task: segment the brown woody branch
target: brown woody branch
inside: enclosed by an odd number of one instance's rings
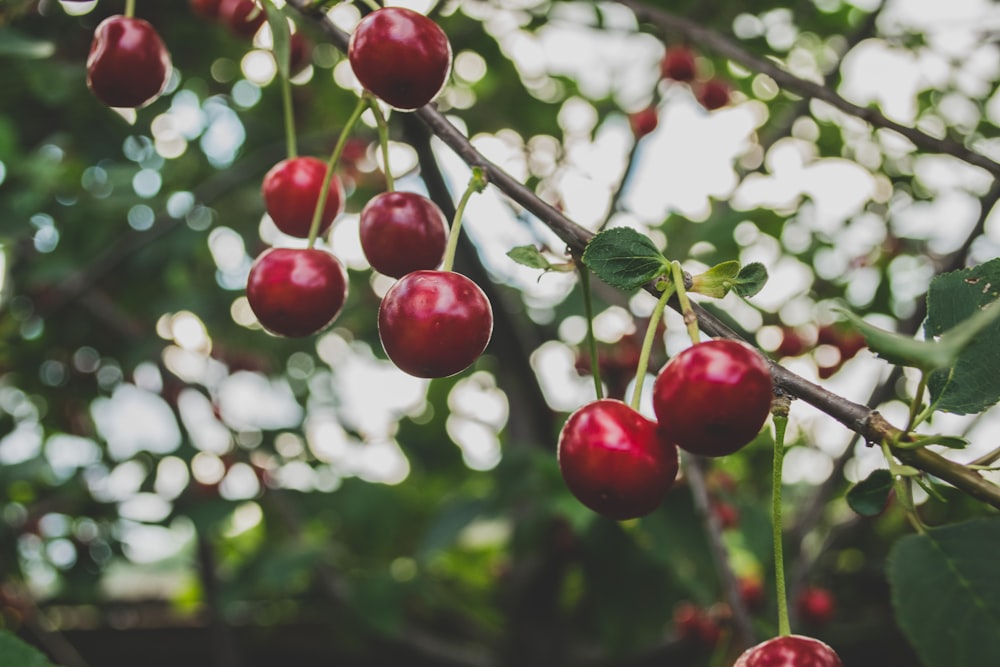
[[[455,126],[431,103],[414,112],[432,132],[470,166],[480,167],[490,183],[545,224],[563,241],[574,256],[580,255],[593,235],[591,231],[574,222],[519,181],[485,158]],[[871,443],[897,442],[904,434],[873,409],[838,395],[788,370],[776,363],[769,363],[777,389],[806,402],[832,417]],[[699,39],[737,62],[772,75],[778,82],[798,92],[812,92],[814,97],[827,101],[840,100],[840,104],[854,106],[817,84],[799,79],[749,54],[722,37],[686,20],[636,5],[643,18],[655,17],[669,27],[686,29],[690,37]],[[926,449],[912,450],[893,448],[893,453],[902,461],[953,485],[975,498],[1000,509],[1000,487],[990,482],[974,471]],[[906,126],[900,126],[905,137],[916,132],[923,148],[932,152],[949,153],[1000,174],[1000,165],[957,144],[935,139]],[[318,8],[307,6],[307,0],[288,0],[291,6],[320,25],[333,44],[346,52],[348,35],[341,30]],[[738,334],[707,310],[696,306],[700,329],[713,336],[740,339]],[[880,126],[896,129],[896,124],[876,112],[855,106],[861,117],[872,115]],[[619,0],[632,8],[633,0]]]
[[[918,148],[930,153],[947,154],[984,169],[1000,178],[1000,163],[951,139],[935,137],[910,126],[891,120],[875,108],[861,106],[847,100],[825,85],[796,76],[773,61],[756,56],[743,49],[734,40],[683,17],[648,6],[636,0],[617,0],[632,10],[638,19],[656,26],[661,31],[674,31],[681,34],[689,40],[709,49],[751,70],[768,75],[780,86],[786,90],[805,97],[822,101],[843,112],[861,119],[875,127],[888,129],[906,138]]]

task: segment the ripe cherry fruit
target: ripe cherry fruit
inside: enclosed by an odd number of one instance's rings
[[[593,511],[616,520],[625,520],[649,514],[658,507],[677,476],[679,460],[676,448],[656,424],[620,400],[605,398],[586,404],[570,415],[559,434],[557,455],[561,473],[569,489],[578,500]]]
[[[665,429],[677,446],[690,452],[708,456],[723,456],[737,451],[756,437],[769,414],[773,392],[773,384],[767,364],[759,352],[736,340],[716,339],[693,345],[672,358],[658,373],[653,388],[653,408],[661,427]]]
[[[436,269],[442,261],[447,241],[448,226],[444,214],[436,204],[422,195],[410,192],[395,191],[382,193],[370,199],[361,211],[359,231],[362,249],[372,268],[386,275],[398,278],[413,271]]]
[[[262,6],[253,0],[220,0],[217,13],[219,21],[228,27],[231,32],[240,37],[248,39],[253,38],[266,20],[266,13]]]
[[[190,5],[193,12],[205,19],[214,20],[218,18],[220,0],[190,0]]]
[[[466,276],[451,271],[421,270],[406,274],[389,288],[380,305],[378,316],[378,331],[385,352],[394,364],[409,375],[425,378],[439,378],[456,374],[471,365],[484,351],[492,335],[493,315],[490,303],[482,289]]]
[[[689,82],[695,79],[696,73],[696,65],[695,56],[692,50],[686,46],[678,45],[667,49],[660,63],[662,78],[683,82]]]
[[[123,108],[137,108],[147,105],[158,97],[166,87],[172,67],[170,54],[155,28],[149,23],[141,19],[115,15],[104,19],[96,28],[87,61],[87,85],[99,100],[110,107]]]
[[[712,111],[726,106],[730,100],[730,88],[729,84],[722,80],[717,78],[713,78],[702,83],[698,88],[696,92],[697,101],[707,110]]]
[[[636,112],[629,114],[628,119],[630,127],[635,138],[639,139],[653,132],[658,127],[658,111],[655,106],[651,106]]]
[[[796,609],[800,618],[805,622],[814,626],[825,625],[833,619],[836,609],[836,603],[833,593],[828,589],[816,586],[807,586],[801,590],[796,599]]]
[[[348,58],[356,77],[365,88],[390,105],[400,110],[413,110],[430,102],[442,89],[450,72],[452,60],[451,46],[444,32],[435,22],[424,15],[404,7],[385,7],[370,13],[359,22],[349,40]]]
[[[770,639],[748,649],[738,658],[733,667],[843,667],[843,663],[831,647],[819,640],[801,635],[788,635]]]
[[[263,179],[262,190],[266,210],[282,233],[301,238],[308,238],[312,220],[327,173],[327,164],[317,158],[300,156],[283,160],[272,167]],[[335,218],[343,211],[345,198],[342,183],[335,174],[329,184],[318,233],[322,234],[329,228]]]
[[[314,248],[270,248],[257,257],[250,270],[246,292],[250,306],[261,325],[272,333],[289,337],[308,336],[325,328],[338,316],[346,300],[348,288],[346,272],[340,260],[327,251]]]

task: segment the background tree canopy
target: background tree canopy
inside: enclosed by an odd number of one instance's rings
[[[607,396],[628,396],[656,294],[592,277],[579,258],[596,232],[629,227],[694,277],[727,261],[766,269],[767,283],[754,295],[693,296],[703,336],[740,336],[764,351],[779,393],[792,397],[783,473],[783,541],[793,631],[824,639],[847,665],[954,667],[1000,663],[998,414],[1000,325],[982,315],[1000,286],[1000,134],[1000,9],[988,0],[813,0],[809,2],[492,0],[406,2],[445,29],[455,58],[449,81],[434,103],[410,113],[387,109],[389,165],[396,189],[427,194],[450,218],[475,166],[489,183],[465,208],[455,268],[482,286],[494,308],[494,331],[485,355],[456,376],[424,381],[397,370],[380,347],[376,313],[392,279],[372,271],[358,242],[359,210],[387,187],[375,116],[368,110],[348,133],[337,168],[347,208],[321,240],[349,269],[348,304],[331,327],[314,336],[284,339],[262,331],[244,295],[250,263],[267,247],[305,245],[281,233],[264,211],[260,180],[288,151],[282,84],[270,25],[248,38],[196,12],[187,0],[136,3],[135,14],[153,24],[171,53],[173,69],[164,95],[138,110],[109,110],[86,86],[86,60],[96,25],[127,3],[11,0],[0,4],[0,630],[0,664],[256,666],[283,664],[729,666],[743,649],[778,632],[770,507],[774,433],[770,423],[751,444],[729,457],[685,459],[681,477],[655,513],[616,522],[586,509],[567,489],[554,454],[566,416],[593,398],[584,283],[590,286],[599,366]],[[348,33],[372,8],[363,2],[266,2],[309,41],[307,64],[289,85],[298,153],[326,160],[362,92],[344,53]],[[680,313],[669,307],[652,350],[649,374],[691,343]],[[681,45],[696,57],[693,81],[664,77],[663,54]],[[729,94],[718,109],[706,97],[717,83]],[[640,409],[651,414],[648,381]]]

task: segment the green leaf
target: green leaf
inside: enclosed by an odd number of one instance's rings
[[[985,665],[1000,665],[1000,581],[996,574],[996,565],[1000,557],[1000,519],[979,519],[932,529],[923,534],[907,536],[898,541],[889,554],[887,570],[896,617],[900,627],[921,658],[925,667],[981,667]]]
[[[955,361],[943,370],[931,375],[927,383],[937,410],[959,414],[972,414],[980,412],[1000,400],[1000,321],[993,316],[998,307],[986,308],[992,304],[1000,303],[997,298],[1000,287],[1000,259],[995,259],[981,265],[937,276],[931,283],[927,298],[928,314],[925,324],[925,337],[929,339],[939,335],[942,341],[955,337],[955,344],[961,347]]]
[[[0,630],[0,665],[23,667],[54,667],[52,663],[40,652],[14,635],[4,630]]]
[[[594,236],[587,245],[582,257],[584,264],[605,282],[614,287],[628,291],[634,290],[669,271],[669,263],[649,238],[630,228],[620,227],[603,231]]]
[[[948,366],[952,360],[949,351],[934,341],[924,341],[876,327],[855,314],[845,309],[839,309],[840,314],[852,324],[864,337],[869,348],[878,356],[895,365],[913,367],[929,371]]]
[[[759,262],[751,262],[740,269],[739,273],[734,281],[733,288],[741,297],[748,298],[754,296],[764,287],[768,278],[767,268]]]
[[[740,271],[740,263],[734,260],[724,262],[712,267],[704,273],[692,277],[692,285],[690,291],[714,298],[723,298],[732,289]]]
[[[507,252],[507,256],[517,263],[530,268],[540,269],[544,271],[559,271],[566,272],[571,271],[573,267],[571,262],[567,262],[555,264],[549,261],[538,248],[532,245],[525,245],[516,247]]]
[[[279,73],[286,79],[291,77],[291,33],[288,21],[284,13],[274,4],[273,0],[268,0],[265,13],[272,35],[274,57],[276,61]]]
[[[953,449],[963,449],[970,443],[967,439],[957,436],[935,434],[920,437],[913,441],[902,441],[895,444],[899,449],[917,449],[931,445],[938,445]]]
[[[851,509],[861,516],[871,517],[876,516],[883,511],[894,486],[894,481],[891,473],[886,469],[876,469],[867,478],[856,484],[847,492],[846,499]]]
[[[51,57],[55,51],[55,44],[48,40],[37,39],[26,35],[7,27],[2,27],[0,31],[0,57],[7,56],[29,59],[39,59]]]

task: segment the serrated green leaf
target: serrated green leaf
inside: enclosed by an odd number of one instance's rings
[[[897,541],[889,555],[887,570],[897,622],[926,667],[981,667],[985,665],[1000,665],[1000,581],[996,574],[996,564],[1000,558],[1000,519],[979,519],[929,530],[923,534],[907,536]]]
[[[52,663],[43,654],[8,631],[0,630],[0,665],[23,667],[54,667]]]
[[[928,382],[931,397],[937,410],[959,414],[972,414],[980,412],[1000,400],[1000,321],[994,317],[999,306],[987,307],[1000,302],[997,298],[1000,291],[1000,259],[995,259],[981,265],[937,276],[931,283],[927,298],[928,314],[925,324],[925,337],[929,339],[939,335],[942,342],[949,342],[959,349],[955,361],[944,370],[931,375]]]
[[[751,262],[741,268],[733,284],[733,288],[741,297],[748,298],[754,296],[764,287],[768,278],[767,268],[759,262]]]
[[[901,449],[916,449],[932,445],[938,445],[953,449],[964,449],[969,443],[967,439],[958,436],[940,435],[936,434],[921,437],[913,441],[906,441],[895,443]]]
[[[289,23],[284,13],[274,4],[273,0],[268,0],[265,12],[272,35],[273,52],[280,75],[286,79],[291,77],[291,35]]]
[[[714,298],[724,298],[733,287],[741,268],[739,261],[731,260],[712,267],[706,272],[692,277],[692,285],[690,291]]]
[[[584,264],[605,282],[614,287],[628,291],[634,290],[669,271],[669,263],[649,238],[630,228],[621,227],[606,230],[595,235],[588,244],[582,256]]]
[[[894,487],[894,481],[891,473],[885,469],[876,469],[867,478],[856,484],[849,490],[846,496],[846,500],[853,511],[862,516],[870,517],[875,516],[882,512]]]

